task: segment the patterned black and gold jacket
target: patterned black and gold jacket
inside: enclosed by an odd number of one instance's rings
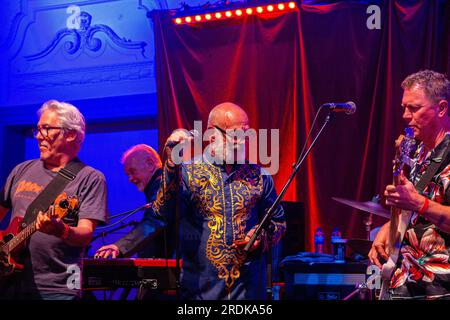
[[[243,240],[246,234],[259,223],[267,209],[272,205],[276,198],[276,193],[272,177],[264,174],[263,170],[259,165],[245,164],[234,165],[232,170],[228,175],[224,165],[216,165],[204,155],[202,160],[197,159],[190,163],[185,163],[173,169],[165,166],[161,186],[154,205],[155,212],[165,216],[171,224],[175,218],[176,193],[179,189],[180,199],[180,250],[183,261],[181,275],[181,296],[186,299],[205,299],[209,300],[226,299],[265,299],[265,257],[263,248],[268,247],[264,237],[260,248],[246,256],[243,250],[233,246],[234,240]],[[285,232],[286,226],[283,209],[279,205],[272,218],[272,242],[276,243]],[[176,179],[176,169],[180,178]]]

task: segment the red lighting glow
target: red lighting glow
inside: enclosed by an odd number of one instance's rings
[[[270,4],[266,6],[257,6],[238,9],[234,11],[229,10],[227,11],[213,12],[207,13],[203,15],[198,14],[194,16],[177,17],[173,19],[173,22],[177,24],[181,24],[185,23],[189,24],[193,23],[198,22],[210,21],[213,17],[216,19],[232,18],[234,15],[240,17],[244,14],[251,15],[257,13],[263,15],[274,16],[278,16],[277,14],[273,14],[276,8],[280,11],[287,11],[291,10],[296,9],[297,5],[294,1],[289,2],[282,2],[275,4]]]

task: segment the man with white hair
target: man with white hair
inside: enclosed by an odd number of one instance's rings
[[[169,226],[169,233],[164,229],[160,232],[165,223],[155,215],[151,207],[144,212],[144,217],[140,222],[132,231],[121,238],[114,243],[103,246],[96,251],[95,258],[106,258],[129,257],[136,253],[138,257],[147,258],[169,258],[173,256],[175,242],[173,226]],[[155,199],[160,186],[162,170],[161,160],[157,152],[150,146],[144,144],[140,144],[130,147],[122,156],[122,162],[125,172],[131,183],[135,184],[140,192],[144,192],[147,203],[152,203]]]
[[[19,164],[12,170],[0,194],[0,221],[10,209],[13,218],[25,216],[25,220],[30,216],[29,225],[35,224],[37,232],[31,235],[21,253],[24,271],[2,280],[0,291],[0,299],[34,299],[63,300],[77,299],[80,295],[80,270],[84,250],[91,240],[94,230],[98,223],[105,223],[107,219],[107,189],[104,175],[99,171],[82,163],[77,157],[85,137],[85,119],[77,108],[70,104],[53,100],[44,103],[38,112],[39,120],[34,133],[40,152],[40,159],[29,160]],[[57,216],[57,208],[52,204],[53,198],[46,202],[42,200],[44,194],[50,194],[51,184],[60,186],[54,190],[62,190],[70,197],[76,197],[78,201],[78,208],[62,219]],[[42,210],[32,209],[37,203],[42,204],[41,208],[49,208]]]

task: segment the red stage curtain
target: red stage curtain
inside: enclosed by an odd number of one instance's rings
[[[304,1],[298,4],[300,10],[269,19],[252,16],[192,25],[174,25],[169,11],[155,11],[153,17],[155,36],[158,98],[159,138],[161,147],[172,130],[180,127],[192,129],[194,120],[202,120],[205,131],[208,113],[216,104],[226,101],[237,103],[247,111],[253,128],[280,129],[280,171],[274,178],[278,192],[291,173],[291,164],[296,160],[319,105],[329,102],[354,100],[358,108],[353,116],[338,114],[333,119],[286,194],[285,200],[303,201],[305,205],[307,230],[305,237],[307,249],[311,249],[314,230],[320,224],[329,236],[334,226],[341,227],[346,238],[365,238],[362,213],[331,200],[332,195],[366,202],[375,194],[382,194],[384,187],[391,179],[391,167],[394,140],[403,129],[400,105],[402,93],[400,83],[408,74],[427,68],[448,73],[450,67],[449,54],[450,50],[449,37],[450,5],[444,1],[425,1],[378,1],[381,8],[381,30],[369,30],[366,26],[368,3],[364,1]],[[381,218],[375,218],[374,226],[384,222]]]

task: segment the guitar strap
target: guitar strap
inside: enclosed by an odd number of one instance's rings
[[[422,193],[426,186],[440,169],[443,170],[447,165],[450,161],[450,144],[449,142],[439,162],[434,159],[431,160],[431,163],[415,187],[418,192]],[[446,194],[446,196],[449,192],[450,188],[448,188]]]
[[[55,199],[64,189],[69,182],[74,180],[79,172],[87,165],[77,158],[76,158],[71,161],[63,168],[58,171],[57,174],[37,197],[33,201],[28,207],[25,214],[21,227],[24,228],[35,220],[39,211],[46,212]]]

